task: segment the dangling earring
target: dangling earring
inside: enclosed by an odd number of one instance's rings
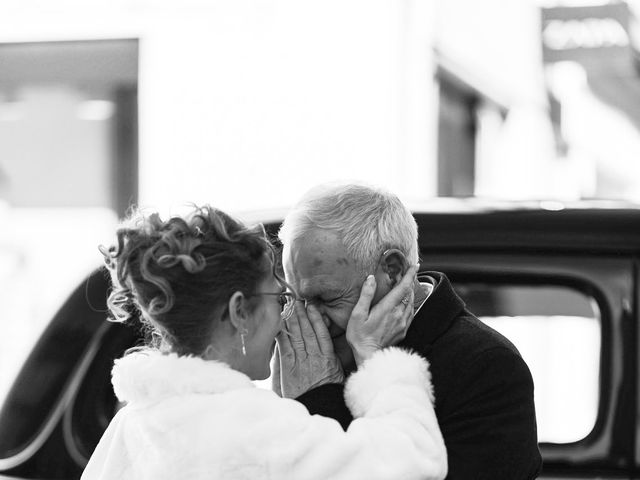
[[[242,351],[243,356],[246,356],[246,352],[245,337],[246,333],[248,333],[249,332],[245,329],[240,332],[241,343]]]
[[[212,359],[214,358],[212,354],[214,350],[212,345],[208,345],[203,354],[203,358],[208,359]]]

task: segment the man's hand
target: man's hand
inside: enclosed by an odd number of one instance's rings
[[[341,364],[334,352],[332,340],[319,312],[315,307],[311,306],[306,310],[302,302],[296,302],[294,315],[287,321],[288,331],[281,331],[276,338],[277,342],[277,351],[274,358],[279,364],[273,371],[273,384],[277,393],[278,380],[275,376],[279,377],[280,396],[287,398],[295,398],[309,390],[318,386],[329,383],[344,383],[344,375]]]
[[[376,285],[374,276],[369,276],[363,285],[360,297],[352,313],[347,327],[346,336],[348,342],[352,349],[356,363],[359,366],[376,351],[399,342],[404,338],[413,318],[413,302],[414,298],[413,285],[417,267],[413,266],[409,268],[400,282],[377,304],[370,311],[370,306],[376,290]]]

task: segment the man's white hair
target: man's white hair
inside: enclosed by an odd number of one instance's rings
[[[322,184],[307,192],[286,216],[278,234],[286,255],[290,244],[312,229],[319,228],[335,232],[342,241],[348,253],[364,273],[372,273],[383,252],[391,247],[402,251],[411,265],[418,263],[417,225],[410,211],[402,203],[397,196],[380,188],[361,184]]]

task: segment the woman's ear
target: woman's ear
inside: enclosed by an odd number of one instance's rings
[[[232,325],[237,329],[241,331],[245,330],[248,318],[247,299],[241,291],[237,291],[229,298],[228,305],[229,319]]]

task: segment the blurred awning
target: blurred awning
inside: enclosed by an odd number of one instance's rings
[[[579,63],[586,72],[588,85],[593,93],[608,105],[624,113],[640,131],[640,76],[638,66],[638,53],[633,45],[633,33],[631,29],[636,27],[636,22],[626,2],[615,2],[607,4],[593,6],[569,6],[541,8],[542,20],[541,27],[543,54],[543,60],[546,65],[567,61]],[[559,119],[554,118],[554,124]]]

